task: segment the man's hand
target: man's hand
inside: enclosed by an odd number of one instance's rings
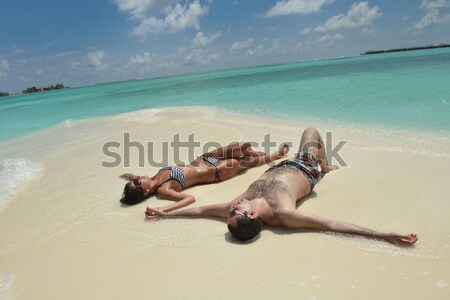
[[[153,208],[147,207],[146,211],[145,212],[145,217],[148,219],[155,219],[163,217],[167,215],[167,213],[163,211],[163,208]]]
[[[417,235],[412,233],[408,235],[403,235],[395,233],[389,233],[387,239],[390,243],[396,244],[402,246],[410,246],[414,244],[418,239],[418,237]]]

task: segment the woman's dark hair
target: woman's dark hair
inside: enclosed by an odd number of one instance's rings
[[[140,188],[131,189],[131,182],[128,182],[125,186],[123,192],[122,197],[120,200],[121,203],[129,205],[133,205],[143,201],[144,200],[145,200],[143,189],[139,187]]]
[[[233,236],[235,238],[240,241],[247,241],[252,239],[258,235],[261,232],[263,223],[261,218],[257,217],[253,220],[247,217],[247,212],[244,212],[244,215],[238,219],[236,225],[228,224],[228,229]]]

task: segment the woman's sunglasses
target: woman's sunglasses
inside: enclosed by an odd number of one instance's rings
[[[137,178],[133,180],[134,185],[136,188],[140,188],[142,184],[141,180],[138,178]]]

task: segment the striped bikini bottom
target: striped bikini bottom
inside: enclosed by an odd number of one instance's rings
[[[213,182],[217,183],[221,181],[220,175],[219,172],[218,167],[220,164],[220,160],[214,157],[199,156],[203,159],[203,160],[209,163],[215,167],[215,181]]]

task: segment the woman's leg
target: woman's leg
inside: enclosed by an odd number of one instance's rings
[[[224,147],[216,149],[206,153],[202,156],[209,157],[214,157],[220,159],[239,158],[245,156],[257,156],[266,155],[263,153],[254,151],[251,147],[251,142],[241,142],[239,143],[234,143]]]
[[[262,153],[255,156],[253,155],[245,156],[241,158],[240,159],[240,166],[243,168],[249,168],[259,166],[270,163],[285,156],[289,151],[289,147],[286,143],[280,149],[270,154],[268,154]]]

